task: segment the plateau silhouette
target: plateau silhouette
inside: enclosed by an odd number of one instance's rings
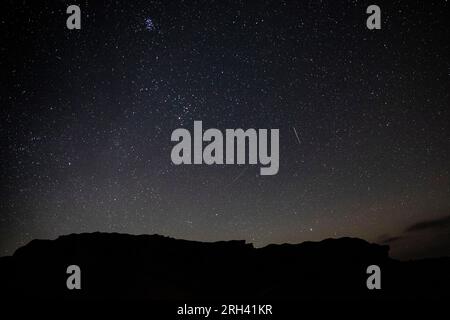
[[[385,299],[448,299],[450,261],[449,257],[411,261],[399,261],[389,257],[389,246],[374,244],[356,238],[327,239],[319,242],[306,242],[298,244],[272,244],[262,248],[256,248],[244,241],[199,242],[175,239],[158,235],[134,235],[110,233],[87,233],[62,236],[54,240],[34,240],[19,249],[11,256],[0,258],[0,294],[9,299],[60,299],[64,300],[121,299],[145,299],[163,301],[220,301],[237,300],[266,301],[330,299],[356,299],[360,300]],[[81,290],[68,290],[66,283],[69,276],[66,271],[69,265],[78,265],[81,271]],[[378,265],[381,271],[381,289],[369,290],[365,282],[370,275],[366,272],[369,265]]]

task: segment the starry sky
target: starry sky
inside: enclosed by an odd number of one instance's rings
[[[1,54],[0,163],[0,255],[8,255],[34,238],[53,239],[62,234],[100,231],[139,234],[159,234],[191,240],[209,241],[245,239],[259,247],[272,243],[291,243],[335,237],[351,236],[390,245],[392,256],[404,259],[450,254],[450,164],[449,95],[450,82],[448,8],[448,1],[319,1],[1,1]],[[171,133],[178,128],[193,130],[193,120],[203,120],[203,128],[263,128],[280,130],[280,169],[276,176],[260,176],[259,165],[174,165],[171,161]],[[366,8],[373,3],[382,7],[382,30],[368,30]],[[81,6],[81,30],[66,29],[66,7],[72,3]]]

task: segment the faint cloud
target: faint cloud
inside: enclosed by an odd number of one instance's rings
[[[383,244],[391,244],[400,240],[404,238],[401,236],[397,236],[383,235],[379,237],[378,243]]]
[[[450,215],[449,215],[436,219],[428,220],[424,220],[411,225],[405,231],[405,233],[420,231],[429,230],[445,229],[450,227]]]
[[[450,215],[448,215],[435,219],[423,220],[410,225],[398,236],[393,236],[389,234],[384,234],[379,237],[377,242],[381,244],[392,244],[404,239],[408,238],[411,233],[425,231],[434,231],[445,230],[450,228]]]

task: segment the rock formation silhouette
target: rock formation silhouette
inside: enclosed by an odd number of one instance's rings
[[[217,301],[240,300],[263,301],[275,300],[354,299],[362,300],[381,299],[447,299],[450,286],[450,258],[441,258],[413,261],[398,261],[389,257],[389,246],[372,244],[357,238],[328,239],[318,242],[306,242],[299,244],[274,244],[261,248],[256,248],[244,241],[228,241],[209,243],[174,239],[158,235],[133,235],[109,233],[91,233],[62,236],[55,240],[34,240],[17,250],[13,256],[0,258],[0,293],[10,299],[20,299],[29,298],[70,300],[75,299],[147,299],[163,301]],[[366,272],[367,266],[376,264],[381,268],[381,290],[369,290],[365,284],[369,276]],[[78,265],[81,270],[81,290],[68,290],[66,286],[68,265]]]

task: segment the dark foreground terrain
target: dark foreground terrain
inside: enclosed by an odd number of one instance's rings
[[[142,235],[138,236],[122,234],[94,233],[63,236],[55,240],[35,240],[17,250],[13,256],[0,258],[0,294],[9,299],[39,298],[46,299],[103,299],[108,298],[131,299],[152,299],[168,301],[225,301],[232,300],[271,301],[307,299],[360,299],[364,300],[393,299],[447,299],[450,286],[450,258],[445,258],[403,262],[391,259],[388,254],[389,247],[369,243],[363,240],[352,238],[330,239],[319,242],[309,242],[293,245],[271,245],[257,249],[243,241],[233,241],[209,243],[179,240],[157,235]],[[66,270],[69,265],[78,265],[81,270],[81,290],[68,290],[66,286],[67,275]],[[368,290],[366,284],[367,277],[366,268],[374,264],[381,268],[381,290]]]

